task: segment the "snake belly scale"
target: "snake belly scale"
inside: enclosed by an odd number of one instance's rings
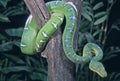
[[[52,1],[47,3],[46,4],[47,8],[51,15],[51,17],[49,21],[39,30],[34,20],[31,15],[29,17],[26,22],[26,23],[22,37],[21,44],[21,49],[23,53],[30,55],[32,55],[37,52],[42,52],[43,50],[43,49],[48,41],[55,32],[61,25],[63,22],[64,18],[66,19],[66,23],[63,34],[62,38],[63,48],[65,54],[68,59],[73,62],[76,63],[80,64],[90,62],[89,65],[90,70],[94,71],[95,72],[102,77],[106,77],[107,75],[107,73],[102,63],[98,61],[100,61],[102,59],[103,55],[102,49],[96,44],[94,43],[88,43],[84,46],[82,56],[77,55],[74,50],[73,47],[73,40],[76,28],[77,20],[77,11],[75,7],[67,2],[61,1]]]

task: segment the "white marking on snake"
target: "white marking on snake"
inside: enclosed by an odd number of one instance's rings
[[[28,27],[25,27],[24,30],[28,30]]]
[[[57,5],[59,2],[60,1],[56,1],[55,4]]]
[[[40,40],[41,44],[43,42],[45,42],[47,41]]]
[[[65,38],[65,42],[68,42],[67,38],[66,40]]]
[[[63,20],[64,19],[58,16],[57,17],[62,23]]]
[[[57,24],[53,22],[51,23],[56,30],[57,28]]]
[[[71,52],[70,52],[68,53],[67,54],[67,55],[71,55]]]
[[[77,63],[79,60],[77,57],[76,59]]]
[[[74,16],[72,16],[68,18],[75,20],[77,18]]]
[[[78,12],[76,6],[72,3],[74,2],[68,2],[68,5],[69,3],[72,7],[73,5],[73,7],[76,11],[77,12]]]
[[[37,48],[40,48],[39,44],[37,42],[36,46],[37,44]]]
[[[22,47],[26,47],[26,45],[21,43],[20,46]]]
[[[69,8],[71,9],[68,9],[68,11],[73,11],[73,8]]]
[[[69,30],[69,32],[73,32],[73,30]]]
[[[39,50],[40,49],[36,48],[36,51],[39,52]]]
[[[73,28],[75,24],[74,23],[70,24],[72,25]]]
[[[73,32],[73,28],[69,28],[71,27],[67,28],[67,29],[69,32]]]
[[[66,3],[62,6],[65,6],[69,3]]]
[[[32,19],[32,15],[30,15],[27,20],[25,24],[25,26],[30,23]]]
[[[44,37],[48,37],[48,35],[44,32],[42,32],[42,34]]]

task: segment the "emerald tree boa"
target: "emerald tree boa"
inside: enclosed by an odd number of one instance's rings
[[[106,77],[107,75],[107,73],[103,65],[100,61],[101,60],[103,56],[103,52],[102,50],[97,44],[93,43],[88,43],[84,46],[82,54],[82,56],[80,56],[77,54],[75,52],[73,48],[73,41],[76,28],[77,20],[77,10],[75,6],[70,2],[58,1],[53,1],[46,3],[47,8],[51,15],[51,17],[49,21],[39,30],[35,21],[32,16],[32,15],[29,16],[26,22],[22,37],[21,42],[21,51],[26,54],[31,55],[35,54],[37,52],[42,52],[44,48],[48,41],[55,32],[56,30],[60,28],[61,24],[62,24],[64,19],[66,20],[66,23],[63,34],[62,39],[63,46],[64,52],[67,58],[74,63],[76,63],[80,64],[89,62],[89,66],[90,70],[94,71],[95,72],[102,77]]]

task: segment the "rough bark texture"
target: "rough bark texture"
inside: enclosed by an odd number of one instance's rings
[[[47,53],[48,69],[48,81],[75,81],[74,74],[75,73],[74,64],[69,61],[65,56],[62,48],[62,45],[61,32],[59,29],[52,38],[48,44],[45,51],[43,52],[46,53]]]
[[[46,47],[46,48],[42,54],[44,56],[45,56],[48,62],[48,81],[76,81],[75,78],[75,65],[66,58],[64,54],[62,43],[62,35],[61,30],[58,30],[51,39],[48,43]],[[36,21],[40,29],[41,27],[45,22],[45,21],[49,19],[49,14],[46,9],[44,5],[45,5],[43,1],[44,0],[24,0],[26,4]],[[78,32],[80,24],[80,17],[81,5],[81,1],[79,0],[64,0],[68,2],[69,1],[73,2],[76,6],[78,10],[78,23],[76,33],[74,39],[74,49],[77,50],[77,44],[78,36]]]

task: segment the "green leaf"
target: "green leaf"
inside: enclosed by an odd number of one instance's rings
[[[83,1],[83,5],[88,5],[86,6],[90,5],[90,3],[86,1]]]
[[[113,46],[112,49],[108,52],[104,55],[106,55],[103,60],[108,60],[112,58],[117,56],[117,52],[118,54],[120,52],[120,48],[115,49]]]
[[[101,29],[96,31],[93,33],[93,35],[94,37],[103,32],[105,31]]]
[[[21,74],[14,74],[12,75],[11,75],[8,81],[18,81],[18,78],[21,77]]]
[[[95,42],[93,36],[89,33],[85,33],[85,36],[87,40],[87,42]]]
[[[96,10],[102,7],[103,6],[104,6],[103,2],[100,2],[96,4],[93,8],[93,10]]]
[[[84,11],[83,9],[81,15],[86,19],[89,21],[92,21],[92,19],[90,15],[85,11],[87,10]]]
[[[8,1],[11,1],[9,0],[0,0],[0,4],[2,4],[4,8],[5,6],[6,8]]]
[[[21,40],[13,40],[13,44],[19,47],[20,47]]]
[[[116,57],[118,55],[114,54],[112,55],[111,55],[104,57],[103,61],[110,60],[112,58]]]
[[[76,74],[79,70],[79,64],[76,64]]]
[[[83,8],[89,11],[92,11],[92,8],[89,6],[84,6]]]
[[[47,75],[44,75],[46,74],[35,72],[33,72],[29,74],[30,78],[33,80],[38,80],[43,81],[47,81]]]
[[[4,35],[0,34],[0,40],[4,40],[7,39]]]
[[[10,54],[4,54],[4,56],[5,56],[9,59],[15,62],[16,63],[21,64],[25,64],[25,63],[22,59],[17,56]]]
[[[106,15],[98,19],[94,22],[94,25],[97,25],[102,23],[106,20],[108,16]]]
[[[98,18],[102,16],[107,15],[107,12],[105,11],[101,11],[103,12],[99,12],[94,15],[95,18]]]
[[[120,73],[119,73],[115,75],[114,80],[115,80],[119,79],[120,75]]]
[[[87,19],[82,19],[80,25],[80,30],[81,32],[85,32],[90,29],[91,23],[91,22],[85,20]]]
[[[4,14],[7,16],[13,16],[17,15],[26,14],[28,13],[27,10],[26,10],[23,8],[19,6],[12,6],[14,7],[9,7],[5,12],[4,10]]]
[[[85,40],[84,34],[80,32],[79,33],[78,44],[79,47],[83,42],[83,40]]]
[[[14,28],[6,29],[5,32],[10,36],[14,36],[21,37],[22,36],[23,28],[21,27],[19,28]]]
[[[114,49],[108,52],[108,54],[110,54],[119,53],[120,51],[120,49],[115,49],[114,47]]]
[[[15,16],[15,15],[19,15],[27,13],[27,12],[22,10],[19,8],[13,8],[15,7],[11,8],[11,10],[8,10],[10,11],[6,13],[6,15]]]
[[[2,14],[0,14],[0,21],[3,22],[10,22],[9,18],[6,16]]]
[[[90,4],[93,4],[95,1],[96,0],[90,0]]]
[[[116,72],[112,72],[109,77],[109,81],[113,81],[114,78],[116,74]]]
[[[28,12],[24,11],[20,10],[22,9],[18,9],[14,10],[11,14],[11,16],[14,16],[24,14]]]
[[[117,29],[115,30],[120,31],[120,27],[114,24],[113,24],[111,28],[112,29]]]
[[[10,42],[6,42],[0,45],[0,52],[3,52],[12,50],[13,46],[13,45],[12,41],[8,41]]]
[[[40,64],[40,61],[37,61],[39,60],[32,57],[29,57],[30,62],[35,63],[32,65],[41,66],[43,64]]]
[[[42,74],[47,74],[48,72],[45,68],[38,67],[33,69],[35,70],[33,71],[44,73]],[[38,68],[39,68],[39,69],[38,70]]]
[[[110,4],[113,3],[114,0],[108,0],[109,5]]]
[[[93,17],[93,13],[90,9],[89,11],[86,7],[82,9],[82,13],[85,13]]]
[[[0,73],[1,72],[5,74],[7,74],[11,72],[22,72],[20,71],[32,72],[33,70],[33,68],[26,66],[13,66],[9,67],[5,67],[0,69]]]

